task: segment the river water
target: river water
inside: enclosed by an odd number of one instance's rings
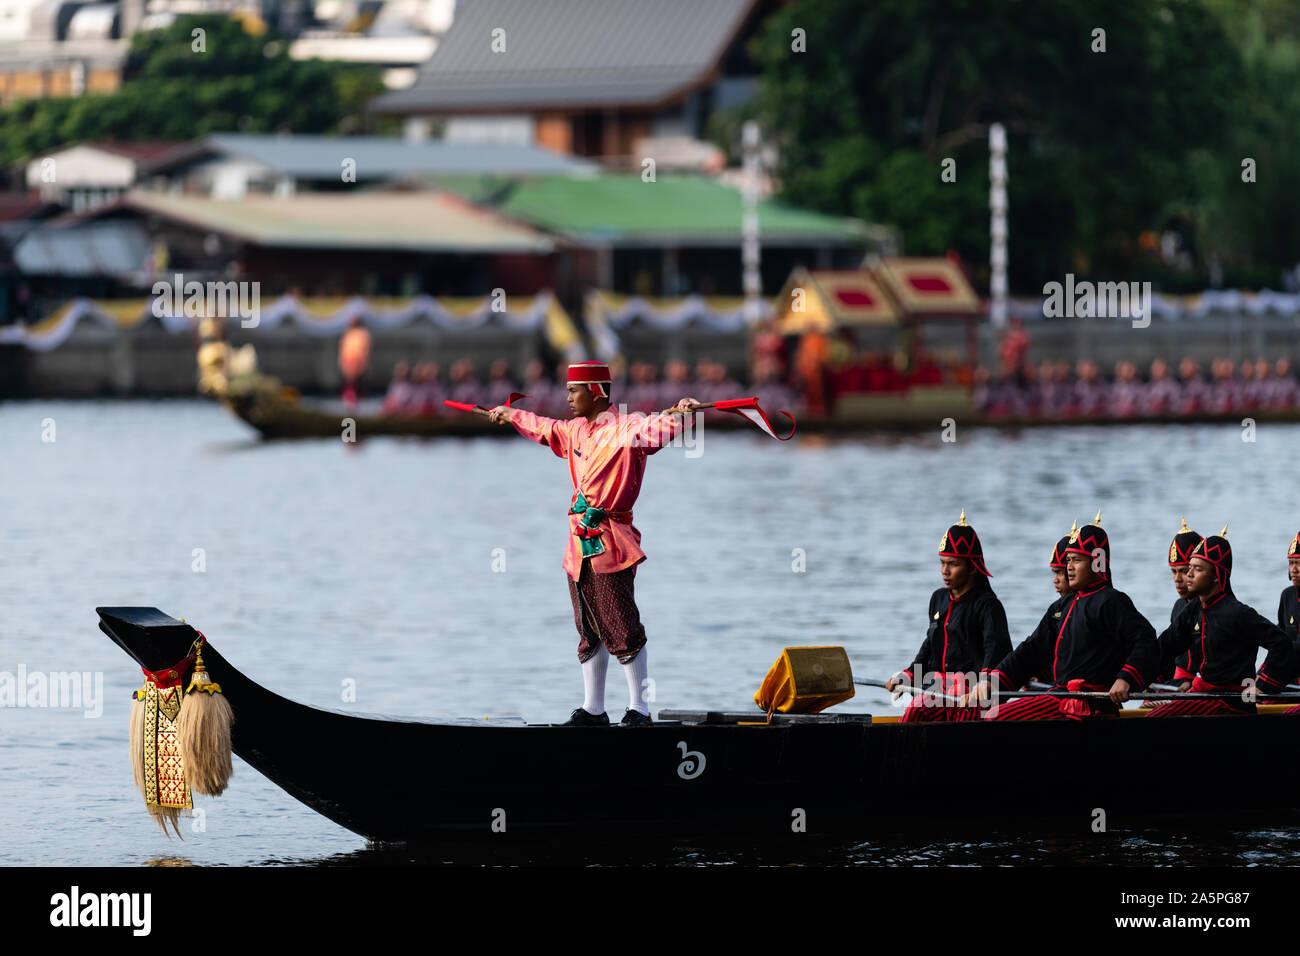
[[[325,708],[416,717],[518,715],[532,722],[562,721],[582,700],[573,618],[561,565],[570,492],[566,463],[517,436],[475,439],[264,442],[217,405],[188,401],[0,403],[0,673],[89,672],[81,707],[0,707],[0,864],[96,865],[406,862],[407,851],[375,848],[295,801],[237,758],[231,788],[219,799],[195,797],[203,817],[183,822],[184,842],[160,836],[133,786],[127,751],[127,717],[139,670],[95,626],[97,605],[152,605],[194,624],[249,677],[290,698]],[[936,545],[963,505],[981,540],[1016,641],[1028,633],[1054,595],[1045,565],[1055,539],[1102,508],[1117,583],[1160,630],[1174,598],[1165,560],[1180,514],[1204,534],[1230,524],[1237,595],[1271,618],[1286,580],[1285,548],[1300,523],[1296,489],[1300,425],[1262,425],[1250,442],[1232,425],[959,431],[955,443],[934,434],[772,440],[760,434],[708,431],[695,449],[668,448],[651,458],[635,515],[649,559],[637,572],[637,590],[656,695],[652,708],[742,709],[783,646],[813,643],[846,645],[858,676],[885,676],[907,663],[924,633],[927,597],[939,584]],[[1246,862],[1300,863],[1300,817],[1232,822],[1192,839],[1178,827],[1113,833],[1102,848],[1092,834],[935,834],[925,840],[819,843],[805,861],[858,863],[1187,862]],[[657,849],[666,863],[771,862],[753,848],[674,846]],[[841,710],[897,713],[883,693],[862,688]],[[612,668],[606,703],[616,719],[627,704],[621,675]]]

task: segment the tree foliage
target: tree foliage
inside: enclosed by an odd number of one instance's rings
[[[236,19],[208,16],[185,16],[164,29],[137,33],[132,41],[123,85],[114,93],[73,98],[19,101],[0,109],[0,157],[8,164],[72,142],[163,140],[186,140],[217,132],[349,132],[358,125],[368,100],[383,90],[379,70],[315,60],[291,60],[285,40],[272,33],[252,34]],[[203,30],[201,51],[196,49],[195,30]]]
[[[988,126],[999,121],[1008,129],[1010,276],[1013,289],[1031,290],[1068,272],[1114,279],[1159,278],[1159,261],[1150,248],[1151,232],[1184,225],[1201,269],[1209,249],[1244,263],[1290,264],[1296,261],[1295,185],[1285,182],[1285,156],[1295,157],[1300,115],[1297,46],[1276,40],[1290,0],[1090,0],[1086,3],[1017,0],[798,0],[771,16],[750,49],[763,71],[756,112],[780,146],[779,177],[784,198],[823,210],[898,225],[910,254],[940,254],[955,248],[979,273],[989,257]],[[1241,157],[1255,156],[1274,193],[1241,184]],[[956,159],[957,182],[941,182],[941,161]],[[806,30],[806,52],[791,51],[793,29]],[[1245,9],[1257,12],[1257,27],[1241,22]]]

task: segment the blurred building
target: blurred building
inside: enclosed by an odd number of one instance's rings
[[[238,199],[247,194],[291,195],[300,191],[349,190],[381,183],[435,176],[477,174],[500,176],[576,175],[596,170],[596,165],[531,145],[459,144],[436,142],[412,142],[390,137],[335,137],[315,135],[215,134],[155,155],[150,162],[140,167],[136,181],[154,191],[203,195],[219,199]]]
[[[352,0],[317,0],[312,13],[318,25],[302,31],[290,47],[290,56],[296,59],[321,59],[381,66],[385,85],[391,89],[407,88],[415,82],[419,65],[427,61],[436,49],[439,37],[451,26],[458,0],[385,0],[381,3]]]
[[[703,141],[708,118],[715,111],[743,103],[756,93],[758,70],[744,49],[766,15],[780,4],[772,0],[662,0],[637,6],[598,0],[474,0],[463,7],[410,88],[381,96],[372,107],[379,113],[404,117],[412,137],[427,135],[438,125],[445,139],[532,143],[617,165],[637,165],[665,139],[669,154],[690,154],[683,140]]]
[[[435,178],[431,182],[510,218],[546,232],[564,244],[568,253],[560,266],[557,289],[567,308],[578,310],[589,288],[643,295],[738,295],[741,291],[742,208],[740,192],[708,177],[660,175],[651,183],[634,174],[607,173],[599,176],[541,176],[505,181],[488,178]],[[865,251],[887,250],[891,231],[850,218],[832,216],[765,200],[759,204],[759,227],[763,245],[762,273],[764,290],[775,291],[794,267],[845,268],[858,265]]]
[[[119,88],[128,45],[122,22],[123,11],[117,3],[86,3],[79,0],[0,0],[0,105],[19,99],[79,96],[83,94],[111,92]]]
[[[251,196],[235,201],[137,191],[79,218],[48,223],[40,232],[29,234],[15,253],[25,255],[26,247],[49,246],[59,235],[64,243],[90,247],[102,230],[119,229],[125,248],[127,235],[141,234],[144,242],[129,244],[137,253],[111,270],[121,283],[144,289],[178,271],[198,281],[232,278],[260,281],[263,295],[276,295],[295,290],[305,295],[481,295],[494,288],[529,295],[551,286],[554,242],[536,229],[503,218],[442,193],[367,192],[347,195],[305,194],[287,197]],[[56,260],[49,259],[46,274],[59,274]]]
[[[38,193],[43,200],[57,203],[75,212],[81,212],[117,198],[131,188],[138,180],[142,165],[168,153],[180,144],[172,142],[139,142],[135,143],[82,143],[38,157],[28,162],[25,169],[25,179],[28,190]]]

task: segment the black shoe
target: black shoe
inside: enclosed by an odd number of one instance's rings
[[[653,723],[652,718],[637,711],[632,709],[628,709],[621,720],[619,725],[632,727],[637,726],[648,726]]]
[[[581,707],[574,710],[569,720],[560,726],[609,726],[610,722],[607,714],[593,715],[586,711]]]

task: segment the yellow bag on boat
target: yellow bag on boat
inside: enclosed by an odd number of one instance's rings
[[[766,712],[797,713],[815,713],[853,697],[855,693],[849,661],[845,649],[839,646],[787,647],[769,670],[754,697],[755,703]]]

